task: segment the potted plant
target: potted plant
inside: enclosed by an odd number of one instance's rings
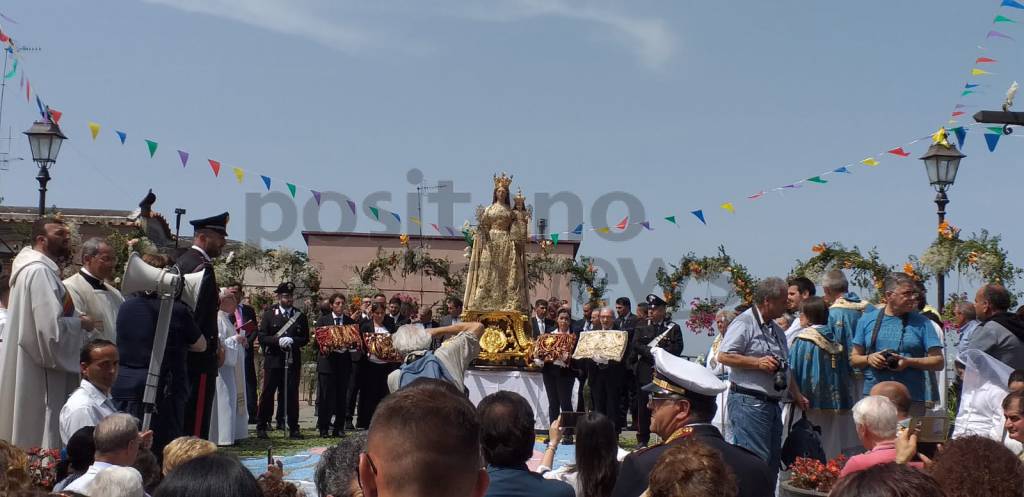
[[[790,468],[790,479],[781,483],[780,497],[827,496],[839,477],[840,472],[846,461],[845,456],[841,455],[826,463],[810,458],[798,457]]]

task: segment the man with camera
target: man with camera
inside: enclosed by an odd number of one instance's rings
[[[865,380],[862,394],[867,395],[875,384],[885,381],[894,381],[904,384],[910,392],[912,402],[911,415],[923,415],[927,407],[940,399],[928,386],[926,378],[928,371],[940,371],[944,365],[942,346],[930,321],[916,310],[919,296],[915,281],[905,273],[892,273],[885,278],[884,287],[886,304],[883,310],[867,313],[858,321],[852,344],[850,362],[853,367],[864,369]]]
[[[753,305],[730,323],[719,348],[718,362],[731,368],[729,378],[728,414],[734,438],[734,443],[753,452],[766,461],[772,476],[772,489],[780,466],[782,432],[783,428],[780,402],[787,388],[795,404],[802,409],[808,409],[808,401],[799,391],[787,364],[788,348],[785,333],[774,321],[786,311],[788,286],[783,279],[770,277],[759,283],[754,293]]]

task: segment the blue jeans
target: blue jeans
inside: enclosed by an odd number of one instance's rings
[[[781,410],[779,402],[766,402],[742,393],[731,391],[727,400],[729,421],[732,429],[733,443],[751,451],[767,462],[771,474],[776,478],[780,467],[782,430]]]

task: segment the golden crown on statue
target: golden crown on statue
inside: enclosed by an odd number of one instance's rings
[[[521,189],[522,188],[518,189],[516,196],[514,198],[517,200],[525,200],[525,197]]]
[[[496,188],[501,187],[507,190],[512,182],[512,176],[508,176],[505,172],[502,172],[500,176],[494,174],[494,187]]]

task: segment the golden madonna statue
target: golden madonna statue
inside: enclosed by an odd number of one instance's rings
[[[464,298],[464,309],[468,311],[504,311],[528,313],[530,308],[527,295],[526,246],[532,211],[525,206],[525,200],[521,191],[515,196],[514,203],[510,201],[510,186],[512,178],[504,174],[494,177],[493,202],[487,207],[478,206],[476,214],[477,224],[466,282]]]

